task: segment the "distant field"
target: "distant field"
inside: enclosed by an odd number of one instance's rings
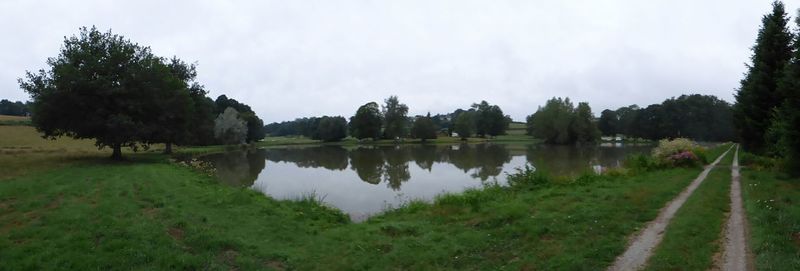
[[[42,138],[40,134],[36,131],[34,127],[28,126],[0,126],[0,134],[4,135],[0,141],[0,150],[4,153],[9,153],[13,149],[15,153],[20,150],[26,150],[30,152],[55,151],[97,151],[97,147],[94,146],[94,141],[90,140],[77,140],[67,137],[63,137],[56,140],[50,140]]]
[[[526,135],[526,123],[514,122],[509,125],[509,130],[508,128],[507,133],[509,136],[514,135]]]
[[[14,116],[4,115],[0,115],[0,121],[25,121],[30,120],[30,117],[22,116]]]
[[[19,116],[0,115],[0,125],[30,125],[31,119],[30,121],[30,117],[20,116]]]
[[[54,140],[44,139],[32,126],[22,126],[0,125],[0,169],[0,180],[12,177],[45,170],[57,168],[85,158],[105,157],[111,154],[109,150],[99,150],[94,145],[94,140],[77,140],[65,137]],[[1,116],[3,117],[20,118],[9,116]]]

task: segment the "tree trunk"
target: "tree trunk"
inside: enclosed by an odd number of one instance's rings
[[[172,144],[173,143],[169,142],[165,144],[164,154],[172,154]]]
[[[113,152],[111,158],[113,160],[120,160],[122,159],[121,150],[121,144],[117,143],[116,143],[112,145]]]

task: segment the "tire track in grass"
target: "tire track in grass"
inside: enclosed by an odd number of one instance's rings
[[[662,242],[658,245],[647,263],[646,270],[707,270],[717,263],[724,243],[724,228],[730,209],[730,188],[731,176],[727,165],[733,161],[733,156],[725,156],[717,167],[711,171],[706,179],[680,209],[667,228]]]
[[[730,196],[731,200],[730,205],[732,209],[725,228],[725,243],[723,257],[722,270],[753,270],[749,265],[751,262],[747,250],[746,227],[746,222],[742,198],[739,167],[738,160],[738,153],[739,147],[737,146],[731,170],[731,185]]]
[[[622,270],[638,270],[643,268],[649,258],[652,254],[653,250],[661,241],[663,237],[664,231],[674,215],[703,181],[709,173],[721,160],[730,150],[734,146],[731,146],[711,164],[707,166],[693,182],[673,200],[668,203],[659,213],[655,220],[649,222],[645,229],[635,235],[625,252],[617,258],[613,264],[607,269],[611,271]]]

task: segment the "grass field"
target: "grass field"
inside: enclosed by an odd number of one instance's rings
[[[30,125],[31,121],[30,122],[30,117],[20,116],[19,116],[0,115],[0,126],[7,125]]]
[[[759,270],[800,270],[800,178],[790,178],[782,174],[767,170],[756,170],[757,166],[751,165],[744,165],[741,178],[744,203],[750,229],[750,247],[755,256],[755,267]]]
[[[154,152],[129,154],[126,162],[108,162],[106,152],[94,149],[91,142],[60,139],[54,142],[32,140],[30,127],[15,126],[18,131],[5,130],[19,138],[2,140],[0,146],[26,150],[0,154],[0,159],[27,170],[4,172],[0,187],[0,260],[7,269],[297,269],[351,270],[356,269],[557,269],[564,270],[605,268],[625,247],[628,236],[656,216],[658,209],[679,192],[699,173],[700,169],[670,169],[631,175],[583,175],[577,178],[549,178],[545,181],[507,187],[489,187],[460,194],[439,196],[433,204],[416,202],[356,224],[349,222],[346,216],[311,199],[296,201],[276,201],[248,189],[224,186],[205,174],[168,162],[168,157]]]
[[[369,268],[378,269],[478,269],[502,267],[573,268],[601,268],[624,248],[626,236],[656,215],[656,210],[685,186],[698,170],[671,170],[630,178],[619,177],[578,184],[555,185],[541,189],[513,191],[497,188],[440,197],[434,205],[416,203],[360,224],[348,223],[342,214],[311,202],[287,202],[271,200],[251,190],[226,187],[201,174],[163,162],[160,155],[140,155],[126,163],[83,162],[61,169],[27,175],[0,182],[0,197],[3,201],[0,261],[22,269],[52,269],[56,268],[87,269],[125,267],[152,269],[258,268],[269,266],[289,266],[304,270],[323,268],[333,270]]]

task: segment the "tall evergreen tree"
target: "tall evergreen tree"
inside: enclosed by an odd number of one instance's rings
[[[782,2],[776,0],[772,5],[772,12],[762,17],[762,26],[758,34],[751,59],[753,64],[748,65],[748,71],[736,95],[736,103],[734,113],[736,128],[742,144],[746,150],[756,152],[764,152],[765,140],[764,135],[771,123],[771,117],[774,109],[782,103],[784,95],[777,90],[778,81],[783,74],[783,70],[792,54],[790,43],[793,37],[787,26],[788,18]]]
[[[770,128],[768,129],[767,143],[772,144],[768,147],[773,154],[777,154],[785,158],[786,163],[785,167],[794,175],[800,175],[800,36],[796,36],[793,45],[794,52],[791,60],[784,71],[784,75],[778,83],[778,92],[785,98],[779,108],[775,110]],[[800,16],[795,21],[800,28]]]

